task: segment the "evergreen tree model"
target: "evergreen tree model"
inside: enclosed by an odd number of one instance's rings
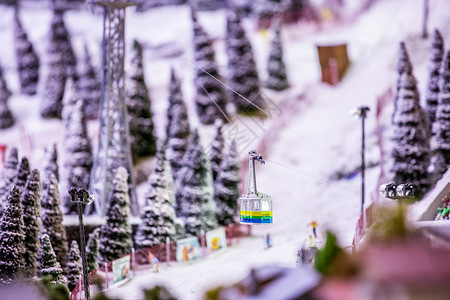
[[[285,65],[283,61],[283,51],[281,39],[281,35],[280,31],[281,29],[279,24],[277,24],[275,30],[275,35],[272,40],[271,45],[271,50],[269,55],[268,64],[268,74],[269,76],[266,85],[269,88],[275,90],[283,90],[289,87],[289,82],[288,84],[286,69]]]
[[[13,183],[18,173],[18,157],[17,148],[13,147],[9,152],[8,157],[2,170],[0,178],[0,218],[5,208],[7,203],[7,196],[8,196]]]
[[[433,136],[431,142],[432,151],[433,155],[432,160],[432,165],[434,165],[434,171],[438,179],[450,168],[450,51],[447,51],[441,70],[440,85],[440,91],[438,99],[438,104],[436,110],[436,119],[433,125]]]
[[[24,265],[24,260],[23,256],[25,251],[24,244],[25,235],[23,230],[24,226],[22,215],[22,210],[20,204],[20,196],[21,192],[19,188],[15,186],[13,186],[7,198],[8,203],[0,222],[0,283],[7,284],[12,283],[16,280],[18,275],[23,271]]]
[[[181,89],[181,82],[176,76],[174,71],[172,68],[169,90],[169,103],[167,119],[167,141],[166,154],[172,171],[173,179],[177,182],[179,169],[182,167],[182,160],[187,148],[189,133],[190,135],[190,127],[186,105],[183,100]]]
[[[156,140],[153,132],[154,128],[151,109],[151,101],[149,97],[144,75],[142,46],[139,42],[135,40],[133,46],[133,57],[131,61],[131,66],[129,72],[130,76],[127,83],[126,94],[126,102],[128,114],[128,120],[130,135],[130,143],[133,160],[135,163],[138,158],[154,155],[156,152]]]
[[[82,100],[78,100],[73,107],[73,111],[70,115],[70,120],[65,123],[66,128],[64,145],[65,151],[64,174],[64,184],[65,190],[69,190],[71,187],[89,189],[90,175],[93,164],[92,152],[91,147],[90,140],[87,134],[86,121]],[[66,210],[66,214],[76,214],[77,212],[76,205],[71,200],[71,196],[66,192],[63,197],[63,202]]]
[[[64,275],[63,270],[60,264],[57,260],[57,258],[54,251],[48,234],[43,234],[40,239],[41,247],[39,253],[39,273],[40,277],[48,276],[48,275],[52,276],[51,284],[61,284],[67,287],[67,280]]]
[[[216,208],[213,198],[213,188],[212,177],[208,160],[199,141],[199,135],[195,129],[190,138],[189,145],[183,160],[183,167],[180,172],[180,178],[176,193],[176,214],[184,221],[187,235],[199,236],[202,228],[205,232],[217,227]]]
[[[37,169],[33,169],[27,180],[24,190],[21,196],[21,200],[23,212],[23,220],[26,225],[24,228],[25,238],[24,243],[26,251],[24,253],[25,269],[24,269],[26,276],[30,278],[37,275],[37,267],[36,263],[38,259],[38,255],[40,247],[39,235],[40,235],[42,226],[41,221],[41,191],[40,174]]]
[[[252,5],[253,14],[260,18],[270,18],[282,12],[282,5],[281,0],[255,0]]]
[[[28,38],[19,18],[19,10],[16,8],[14,16],[14,43],[16,58],[18,77],[19,75],[20,89],[21,93],[27,95],[35,95],[37,91],[37,87],[39,79],[39,72],[40,62],[32,44]]]
[[[413,68],[409,58],[409,55],[406,48],[405,44],[402,40],[399,45],[399,54],[397,64],[397,78],[395,94],[394,99],[394,112],[396,111],[397,107],[397,101],[399,97],[399,93],[400,89],[402,75],[406,73],[408,75],[412,75],[412,72]],[[417,82],[415,81],[415,77],[413,77],[414,81],[414,91],[417,95],[415,96],[419,97],[418,91],[416,86]]]
[[[123,256],[131,252],[132,246],[131,226],[128,220],[130,212],[129,204],[128,179],[128,173],[126,169],[122,167],[119,167],[116,172],[113,182],[113,187],[106,216],[106,223],[101,226],[99,238],[99,263],[105,263],[110,262]]]
[[[61,200],[58,188],[58,183],[54,175],[55,174],[50,174],[50,182],[42,193],[41,208],[42,206],[42,226],[43,224],[42,232],[48,235],[51,241],[52,246],[58,261],[64,269],[67,264],[67,258],[68,248],[65,229],[62,223],[63,215],[60,208]]]
[[[431,48],[429,52],[428,67],[428,81],[427,85],[425,99],[426,97],[426,113],[430,130],[436,118],[436,108],[438,103],[439,89],[439,84],[440,70],[443,59],[444,53],[444,42],[441,33],[436,29],[435,29],[432,40]]]
[[[45,149],[45,154],[43,172],[42,185],[42,189],[44,190],[49,182],[51,177],[50,174],[54,174],[57,181],[59,181],[59,170],[57,161],[58,159],[58,155],[57,148],[56,144],[53,144],[52,146]]]
[[[7,83],[3,75],[3,68],[0,64],[0,98],[8,99],[12,94],[8,87]]]
[[[222,132],[222,124],[219,120],[215,125],[216,125],[216,133],[209,152],[209,157],[212,174],[213,182],[215,182],[217,178],[217,176],[220,170],[220,166],[222,161],[224,146],[224,138]]]
[[[80,251],[78,244],[75,240],[73,240],[70,247],[68,259],[67,270],[67,286],[69,290],[70,291],[71,291],[76,287],[77,283],[80,278],[82,274],[82,267]]]
[[[89,236],[86,247],[86,256],[87,260],[88,272],[89,273],[99,268],[99,265],[97,260],[99,255],[98,250],[98,244],[100,228],[96,228],[93,232],[89,234]]]
[[[79,91],[81,99],[85,102],[85,106],[86,116],[89,119],[94,119],[98,118],[99,114],[100,99],[101,93],[101,84],[99,79],[97,75],[97,71],[94,67],[91,60],[91,56],[88,49],[85,44],[84,51],[84,59],[81,64],[80,78],[79,78],[78,82]]]
[[[239,157],[234,139],[228,146],[220,167],[217,179],[214,184],[214,196],[217,208],[217,213],[216,213],[219,225],[226,226],[235,223],[238,209],[239,187],[240,178],[239,173]]]
[[[196,92],[195,98],[196,110],[200,120],[204,124],[212,124],[218,119],[227,120],[226,110],[227,98],[227,94],[224,89],[223,80],[219,73],[212,41],[198,21],[194,11],[192,12],[193,26],[193,36],[195,65],[195,76],[194,81]]]
[[[47,57],[48,57],[48,67],[49,71],[44,84],[44,93],[41,105],[41,116],[45,118],[61,118],[61,114],[63,105],[62,101],[65,87],[66,79],[68,76],[76,79],[76,58],[72,47],[70,43],[70,39],[69,34],[65,26],[63,18],[63,12],[60,10],[54,10],[50,33],[50,38]]]
[[[399,94],[397,102],[397,108],[394,112],[393,121],[393,145],[392,156],[394,161],[391,171],[393,174],[393,182],[402,183],[412,183],[416,188],[417,196],[421,196],[429,189],[430,185],[427,169],[430,163],[430,147],[428,131],[428,126],[424,117],[424,113],[419,103],[419,99],[416,92],[416,82],[412,74],[404,73],[401,78]]]
[[[238,111],[248,113],[255,112],[264,105],[260,90],[260,84],[254,59],[252,47],[247,37],[244,29],[241,23],[241,19],[238,12],[229,12],[227,19],[227,24],[225,42],[226,51],[228,58],[228,84],[232,90],[231,95],[232,101],[236,106]]]
[[[148,179],[148,189],[145,195],[145,205],[142,210],[141,219],[135,239],[137,248],[142,248],[151,247],[165,243],[167,237],[173,240],[176,234],[175,224],[176,214],[171,202],[169,191],[170,189],[165,169],[166,165],[165,160],[164,150],[162,146],[160,146],[157,153],[157,160],[154,169]]]
[[[18,173],[15,179],[14,184],[21,189],[21,193],[25,187],[28,177],[30,174],[30,169],[29,162],[27,157],[22,157],[20,164],[18,168]]]
[[[0,67],[0,129],[5,129],[10,127],[14,125],[15,124],[15,120],[9,108],[7,103],[11,94],[11,93],[8,88],[5,80],[3,76],[3,70],[1,66]]]

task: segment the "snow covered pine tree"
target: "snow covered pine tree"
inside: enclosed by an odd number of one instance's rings
[[[247,37],[244,29],[241,23],[241,17],[239,11],[230,11],[227,18],[227,24],[225,42],[226,51],[228,58],[228,81],[231,89],[234,91],[231,95],[233,102],[236,106],[238,111],[248,113],[254,113],[264,105],[260,89],[260,84],[254,58],[251,44]]]
[[[21,196],[21,200],[23,212],[23,220],[26,225],[24,228],[25,237],[24,244],[26,251],[24,252],[25,270],[24,270],[27,277],[31,278],[37,275],[37,267],[36,263],[38,259],[38,255],[40,246],[39,236],[41,233],[42,224],[41,223],[41,191],[40,174],[37,169],[33,169],[28,177],[24,190]]]
[[[429,53],[428,66],[428,81],[426,91],[426,111],[428,122],[431,130],[436,118],[436,108],[438,104],[440,70],[443,58],[444,52],[444,44],[442,36],[440,32],[436,29],[435,29],[432,40],[431,48]]]
[[[19,165],[18,169],[18,173],[15,179],[14,183],[21,191],[22,192],[25,187],[28,177],[30,174],[30,169],[29,162],[27,157],[22,157],[21,162]]]
[[[130,75],[126,87],[126,102],[128,114],[128,122],[129,126],[131,153],[135,163],[139,158],[154,155],[156,152],[156,139],[154,135],[154,126],[152,118],[151,106],[151,102],[145,80],[143,62],[143,54],[141,45],[136,39],[133,44],[133,56],[128,73]]]
[[[202,228],[205,232],[217,228],[216,207],[213,197],[213,188],[212,177],[208,160],[199,141],[199,136],[196,129],[191,135],[188,147],[183,159],[183,166],[180,172],[179,184],[177,185],[176,196],[176,210],[177,216],[181,218],[185,223],[187,235],[199,236]]]
[[[99,268],[99,263],[98,265],[97,259],[99,255],[98,248],[98,244],[100,228],[96,228],[89,236],[87,243],[86,250],[86,256],[87,260],[88,272],[89,273]]]
[[[193,33],[194,52],[195,62],[195,76],[194,81],[196,92],[195,98],[196,110],[200,120],[204,124],[213,124],[217,118],[227,122],[226,108],[227,100],[227,94],[224,89],[222,77],[219,73],[212,41],[198,21],[197,19],[196,12],[192,9]]]
[[[25,249],[24,244],[25,235],[23,229],[24,225],[22,215],[22,210],[20,204],[20,198],[21,192],[19,188],[15,186],[13,186],[7,198],[8,203],[0,222],[0,283],[7,284],[15,282],[18,276],[24,270],[24,259],[23,257]]]
[[[130,212],[129,204],[128,177],[128,171],[123,167],[119,167],[116,172],[113,182],[111,197],[109,200],[109,206],[106,213],[106,219],[105,224],[101,226],[99,238],[99,262],[104,263],[110,262],[123,256],[131,252],[132,246],[132,233],[131,226],[128,220]]]
[[[14,42],[18,76],[19,74],[20,89],[21,93],[27,95],[35,95],[37,91],[37,87],[39,79],[39,71],[40,63],[39,58],[36,53],[33,46],[29,40],[19,18],[19,10],[17,5],[14,15]]]
[[[14,125],[15,121],[11,111],[10,110],[7,103],[11,94],[11,93],[8,88],[5,80],[3,76],[3,69],[0,65],[0,129],[5,129],[10,127]]]
[[[86,117],[89,119],[95,119],[99,117],[99,111],[101,91],[101,84],[97,76],[97,71],[94,67],[92,63],[90,54],[87,45],[85,45],[84,50],[84,59],[81,64],[80,78],[77,83],[79,88],[80,97],[85,103],[85,107]]]
[[[169,87],[169,104],[167,112],[167,129],[166,134],[167,142],[166,153],[171,169],[174,180],[177,181],[179,171],[182,166],[182,160],[187,148],[189,133],[190,135],[190,128],[187,110],[185,102],[184,103],[181,88],[181,82],[177,77],[173,68],[171,71],[171,77]]]
[[[7,197],[14,181],[18,173],[17,166],[18,168],[18,157],[17,148],[12,147],[9,153],[8,157],[6,161],[0,177],[0,218],[7,204]]]
[[[217,178],[217,176],[220,170],[220,165],[222,161],[224,146],[224,139],[222,131],[222,123],[219,119],[215,124],[216,128],[216,133],[214,139],[211,144],[211,147],[209,151],[209,158],[212,174],[213,182],[215,182]]]
[[[436,111],[436,118],[433,127],[433,136],[431,142],[432,151],[433,155],[432,160],[432,164],[434,167],[435,179],[439,179],[450,167],[450,51],[447,51],[446,55],[442,64],[440,79],[440,89]]]
[[[226,226],[234,223],[237,215],[238,205],[240,176],[239,175],[239,157],[234,139],[227,148],[221,163],[217,178],[214,184],[214,196],[217,209],[216,215],[218,220],[219,225]]]
[[[67,264],[67,260],[68,248],[65,229],[62,223],[63,215],[60,208],[61,200],[58,188],[58,183],[54,174],[50,174],[50,182],[44,190],[43,190],[41,203],[42,211],[42,233],[48,234],[49,237],[58,261],[64,269]]]
[[[175,225],[176,214],[173,205],[170,201],[170,189],[165,168],[166,164],[163,145],[160,145],[157,152],[157,160],[154,169],[148,179],[148,189],[145,195],[145,205],[142,209],[141,219],[142,221],[139,225],[135,238],[136,248],[141,248],[152,247],[166,242],[166,236],[173,240],[176,234]]]
[[[44,93],[41,104],[41,116],[45,118],[61,118],[62,109],[63,105],[62,101],[67,77],[72,77],[76,80],[76,58],[72,47],[70,43],[70,37],[64,23],[63,14],[63,10],[54,10],[52,21],[51,23],[50,38],[48,50],[48,68],[49,70],[44,85]]]
[[[83,100],[76,98],[77,100],[71,100],[65,101],[65,105],[63,111],[63,116],[65,132],[63,147],[65,155],[64,170],[63,189],[68,190],[73,187],[79,188],[88,189],[90,180],[90,175],[93,164],[93,160],[90,140],[87,133],[86,119]],[[65,214],[77,214],[76,205],[72,202],[71,197],[68,193],[63,193],[63,202],[66,210]],[[69,79],[68,87],[72,85]],[[72,96],[76,97],[74,92]],[[72,101],[76,102],[72,105]]]
[[[57,162],[58,158],[58,154],[56,144],[54,144],[50,147],[46,147],[45,150],[45,154],[43,171],[42,182],[42,190],[45,190],[49,182],[51,177],[50,174],[54,174],[57,181],[59,181],[59,170]]]
[[[268,74],[269,76],[266,83],[267,88],[280,91],[285,89],[289,87],[289,82],[288,84],[286,69],[285,65],[283,61],[283,51],[281,37],[281,27],[279,23],[275,25],[274,36],[271,43],[271,50],[269,56],[267,68],[268,68]]]
[[[392,156],[394,161],[391,171],[393,175],[393,182],[400,183],[412,183],[416,188],[418,198],[422,196],[429,190],[430,184],[427,169],[430,163],[430,147],[428,125],[426,121],[425,114],[420,106],[415,79],[413,75],[406,72],[401,75],[399,94],[397,97],[397,106],[393,116],[393,145]]]
[[[67,268],[67,281],[68,285],[67,286],[69,290],[70,291],[71,291],[76,287],[77,283],[80,278],[82,274],[82,265],[81,261],[80,250],[78,244],[75,240],[72,240],[72,241],[69,252]]]
[[[39,253],[39,272],[40,277],[48,276],[52,276],[51,284],[60,284],[67,287],[67,280],[64,275],[63,270],[60,264],[57,260],[57,258],[51,244],[49,234],[43,234],[40,241],[41,243],[41,247]]]

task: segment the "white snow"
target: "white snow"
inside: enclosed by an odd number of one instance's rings
[[[420,39],[423,0],[379,0],[366,12],[353,21],[324,24],[322,32],[313,24],[300,23],[283,27],[284,56],[291,88],[280,93],[264,90],[265,95],[269,98],[270,115],[266,120],[252,119],[240,116],[226,128],[226,138],[234,135],[237,128],[243,130],[242,142],[238,147],[244,161],[242,165],[246,169],[246,154],[248,150],[262,151],[267,164],[257,167],[258,190],[272,196],[274,203],[274,225],[252,226],[252,237],[239,240],[237,244],[193,263],[164,265],[157,274],[149,272],[138,276],[109,292],[113,296],[123,299],[139,299],[143,297],[140,290],[161,283],[169,287],[181,299],[200,299],[207,289],[236,282],[247,275],[250,267],[268,265],[295,266],[296,252],[309,233],[308,223],[314,220],[318,222],[320,230],[330,229],[337,233],[342,245],[350,245],[360,210],[360,175],[347,180],[331,181],[330,176],[340,169],[351,170],[360,165],[361,122],[350,117],[349,110],[360,105],[369,105],[371,109],[366,120],[366,163],[379,161],[380,154],[375,133],[375,117],[376,99],[396,84],[396,68],[399,40],[405,40],[422,96],[426,81],[426,59],[430,41]],[[193,127],[199,127],[203,144],[206,148],[213,138],[214,126],[201,127],[196,116],[192,99],[194,92],[190,13],[187,6],[161,8],[139,14],[129,9],[127,13],[126,34],[128,48],[133,38],[140,38],[147,47],[144,54],[147,83],[150,91],[157,132],[163,134],[165,127],[167,92],[171,66],[175,67],[183,82],[183,89]],[[12,36],[12,10],[1,6],[0,13],[0,57],[9,87],[15,93],[8,102],[18,124],[14,127],[0,132],[0,143],[19,147],[19,156],[28,155],[32,168],[41,168],[44,147],[63,139],[61,121],[39,119],[39,108],[43,77],[40,83],[40,92],[36,97],[19,96]],[[76,53],[81,57],[84,41],[88,42],[94,64],[99,65],[102,16],[83,11],[69,11],[66,16],[66,24],[71,32]],[[320,76],[316,44],[347,42],[351,65],[342,82],[334,87],[319,82]],[[24,27],[38,52],[43,66],[41,77],[45,71],[46,37],[51,16],[48,9],[38,5],[30,7],[29,1],[21,13]],[[226,59],[223,42],[225,18],[224,11],[199,13],[199,19],[207,32],[216,38],[217,60],[225,76]],[[270,40],[265,32],[257,31],[254,21],[246,20],[245,25],[254,49],[261,81],[266,78],[265,70]],[[436,26],[442,31],[448,50],[450,31],[449,14],[450,3],[446,1],[430,1],[429,32]],[[378,195],[379,166],[366,171],[366,206]],[[392,104],[380,115],[381,129],[389,127]],[[171,49],[168,45],[174,46],[180,56],[161,57],[156,49]],[[264,236],[269,231],[274,246],[264,251]],[[92,121],[88,124],[91,137],[96,138],[97,123]],[[59,144],[59,161],[61,169],[64,158]],[[388,132],[384,129],[382,135],[388,145]],[[348,1],[355,11],[358,1]],[[138,193],[144,190],[140,185]]]

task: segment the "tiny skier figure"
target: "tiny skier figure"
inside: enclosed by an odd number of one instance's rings
[[[154,273],[158,273],[159,271],[159,259],[150,252],[149,253],[149,258],[151,263],[153,267],[153,271]]]
[[[266,235],[266,244],[267,248],[270,248],[271,247],[270,238],[270,233],[269,231]]]

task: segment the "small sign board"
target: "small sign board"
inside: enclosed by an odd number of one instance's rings
[[[112,262],[113,279],[113,283],[115,283],[127,278],[130,278],[130,255],[127,255]]]
[[[221,249],[226,248],[227,241],[226,240],[226,236],[225,229],[221,227],[217,229],[209,231],[206,234],[206,238],[207,248],[211,250],[211,251],[215,251]]]
[[[182,240],[177,240],[177,250],[176,257],[178,262],[190,261],[191,260],[198,259],[200,256],[200,250],[199,243],[197,237],[188,237],[190,238],[180,239]]]

